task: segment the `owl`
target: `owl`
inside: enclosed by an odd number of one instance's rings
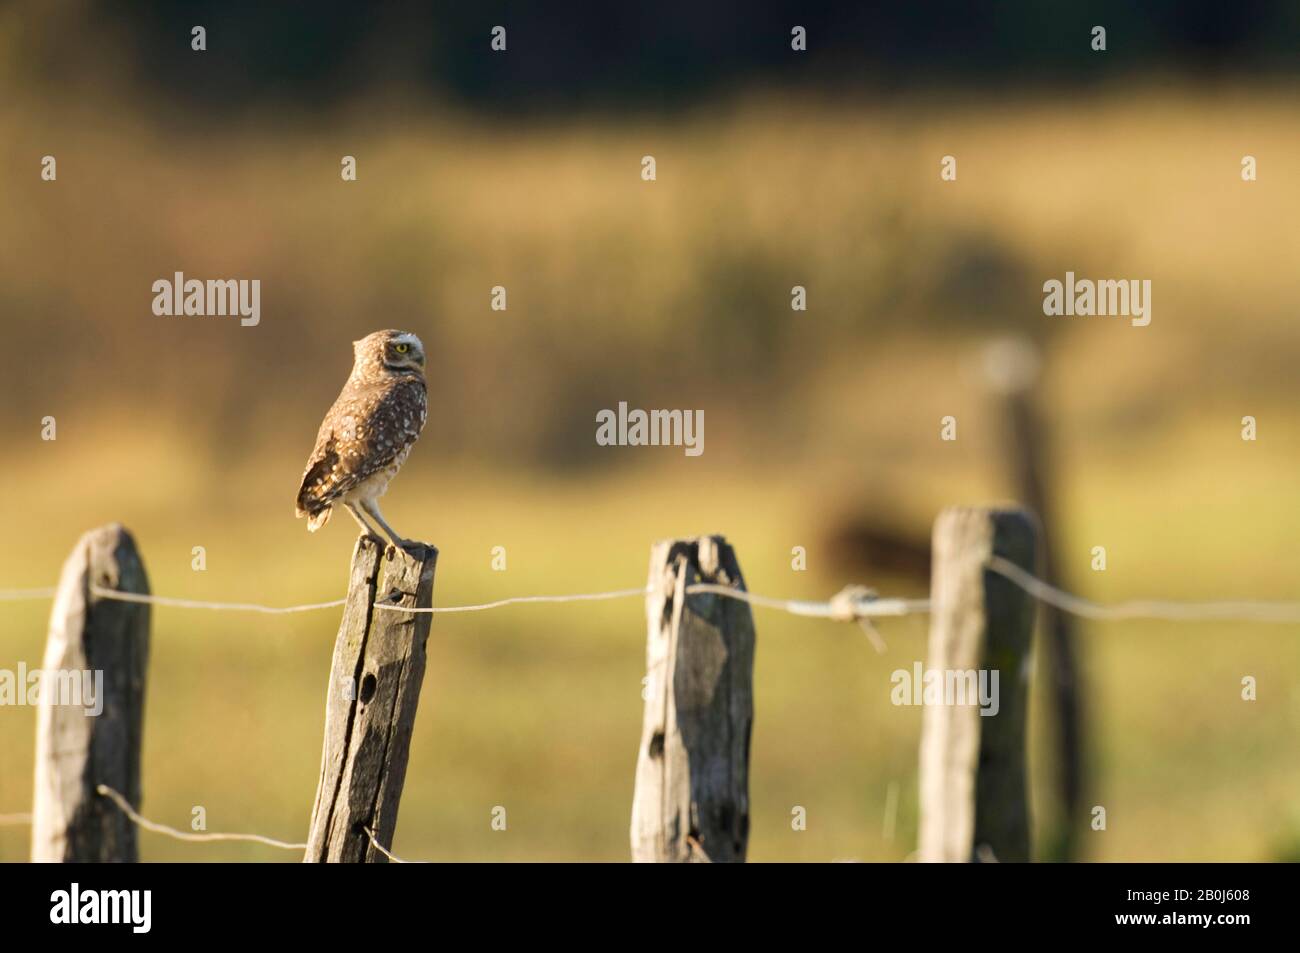
[[[354,364],[348,380],[322,422],[297,495],[295,515],[308,517],[307,530],[314,532],[327,523],[336,504],[343,504],[368,537],[384,542],[366,518],[373,518],[397,547],[413,555],[423,550],[423,545],[403,538],[390,527],[380,512],[377,501],[401,467],[427,420],[427,400],[424,347],[416,334],[383,329],[354,342]]]

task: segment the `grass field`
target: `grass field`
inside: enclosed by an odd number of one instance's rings
[[[641,710],[644,622],[636,601],[520,607],[435,619],[426,681],[395,847],[400,856],[446,859],[623,859]],[[1096,760],[1090,800],[1108,807],[1109,829],[1083,838],[1089,859],[1278,859],[1295,846],[1300,827],[1293,799],[1300,768],[1290,757],[1300,705],[1295,683],[1300,644],[1286,626],[1131,624],[1085,625],[1084,650]],[[764,481],[711,463],[689,474],[676,462],[652,476],[612,474],[586,482],[438,469],[425,460],[395,484],[390,509],[397,526],[437,541],[442,551],[435,596],[444,605],[515,594],[587,591],[640,585],[651,539],[721,529],[736,544],[751,590],[776,595],[823,597],[847,581],[825,570],[816,531],[828,498],[852,496],[849,486],[822,487],[797,469]],[[268,617],[157,608],[147,703],[144,782],[146,815],[184,828],[194,805],[206,807],[210,830],[254,831],[290,840],[305,832],[318,768],[324,689],[338,613]],[[925,625],[915,618],[881,623],[890,652],[878,656],[856,628],[759,611],[753,763],[752,859],[904,859],[914,847],[919,709],[891,707],[889,673],[923,656]],[[20,585],[48,584],[79,530],[117,516],[137,531],[155,592],[197,598],[296,603],[340,596],[352,535],[346,523],[309,538],[271,481],[248,474],[214,485],[196,474],[140,481],[137,474],[168,466],[165,440],[143,448],[151,467],[100,454],[102,488],[47,517],[55,500],[72,498],[78,478],[55,463],[33,474],[27,510],[10,521],[10,531],[31,544],[0,559],[0,577]],[[1170,447],[1082,461],[1070,495],[1070,571],[1088,593],[1105,599],[1133,595],[1298,597],[1287,565],[1296,555],[1288,459],[1262,453],[1232,487],[1193,466],[1169,469]],[[0,809],[21,811],[29,801],[34,712],[6,709],[0,763]],[[40,659],[46,605],[7,604],[0,667]],[[189,845],[145,834],[145,859],[287,859],[268,848],[233,844]],[[1045,774],[1050,755],[1041,717],[1035,718],[1035,799],[1043,826],[1053,821]],[[1184,434],[1177,457],[1211,460],[1235,448]],[[1088,572],[1086,541],[1105,540],[1111,565],[1105,575]],[[26,832],[0,828],[0,859],[22,858]],[[900,792],[895,839],[883,839],[884,804],[892,783]],[[1237,699],[1243,673],[1260,679],[1257,703]],[[790,570],[792,545],[809,547],[809,572]],[[493,545],[507,547],[507,571],[488,568]],[[208,571],[189,568],[193,545],[207,547]],[[933,488],[934,505],[979,497]],[[490,810],[507,807],[508,831],[490,830]],[[790,830],[794,805],[808,810],[807,831]],[[903,591],[888,579],[870,579],[884,593]]]
[[[669,117],[580,117],[504,125],[391,99],[362,100],[330,121],[242,115],[215,131],[145,104],[122,109],[111,92],[50,104],[35,91],[0,104],[0,158],[33,170],[32,148],[59,153],[59,183],[14,181],[0,225],[0,313],[5,327],[0,412],[5,451],[0,588],[49,586],[81,531],[116,519],[135,531],[157,594],[287,605],[341,597],[353,535],[344,518],[310,538],[289,507],[316,425],[347,371],[347,341],[381,326],[411,326],[430,344],[431,423],[384,505],[396,528],[439,545],[438,603],[640,586],[652,540],[719,530],[732,539],[752,591],[821,599],[850,581],[917,596],[917,581],[866,577],[835,562],[826,541],[848,516],[867,516],[923,536],[941,506],[1011,497],[991,408],[974,370],[984,341],[1009,329],[1036,338],[1047,352],[1044,404],[1057,457],[1061,557],[1071,586],[1092,598],[1300,598],[1295,290],[1300,187],[1279,170],[1300,148],[1300,125],[1289,90],[1190,90],[1154,85],[1097,90],[1063,105],[1049,93],[995,101],[943,95],[882,104],[758,96]],[[394,850],[428,859],[626,859],[646,625],[638,601],[519,607],[437,619]],[[1087,802],[1107,807],[1108,831],[1081,833],[1087,860],[1270,860],[1300,857],[1300,640],[1294,626],[1127,624],[1082,626],[1093,760]],[[268,617],[156,609],[144,752],[144,813],[182,828],[201,804],[211,829],[303,838],[317,780],[325,688],[337,612]],[[904,860],[915,847],[918,709],[891,707],[889,674],[924,656],[924,619],[882,622],[889,653],[878,656],[857,628],[758,611],[751,858]],[[195,275],[262,277],[267,289],[259,328],[156,318],[148,310],[151,280],[179,269]],[[595,447],[593,412],[616,404],[707,409],[706,454]],[[1153,280],[1153,324],[1044,317],[1041,282],[1066,272]],[[30,805],[34,711],[0,708],[0,814]],[[0,603],[0,669],[41,659],[48,605]],[[184,844],[143,834],[145,860],[295,860],[261,846]],[[1050,738],[1036,697],[1031,742],[1040,841],[1053,834]],[[26,856],[26,830],[1,827],[0,861]],[[360,153],[357,188],[340,185],[338,155]],[[488,288],[509,285],[510,311],[488,311]],[[899,792],[894,838],[883,835],[890,785]],[[939,156],[958,155],[959,180],[940,183]],[[1240,182],[1242,154],[1259,156],[1260,181]],[[791,285],[809,288],[809,311],[789,311]],[[638,180],[642,154],[658,156],[658,181]],[[940,417],[959,417],[957,442],[938,440]],[[58,441],[37,439],[44,414],[58,416]],[[1259,419],[1259,441],[1240,440],[1243,415]],[[1258,701],[1239,700],[1242,676],[1258,678]],[[1107,547],[1107,572],[1088,569],[1093,545]],[[790,570],[794,545],[808,547],[808,572]],[[494,806],[507,807],[508,831],[490,829]],[[807,831],[790,829],[793,806],[808,809]],[[489,568],[496,545],[507,547],[508,570]],[[207,572],[190,570],[196,545],[207,548]]]

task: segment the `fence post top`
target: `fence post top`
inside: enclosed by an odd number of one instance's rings
[[[726,536],[722,533],[706,533],[693,536],[670,537],[657,540],[654,544],[655,548],[676,545],[694,546],[698,547],[702,544],[708,544],[722,546],[728,545]]]
[[[112,553],[122,548],[134,551],[139,551],[133,534],[121,522],[112,522],[87,531],[82,534],[74,548],[74,553],[87,546],[92,556],[107,552]]]
[[[1022,533],[1026,531],[1036,535],[1040,529],[1039,519],[1033,510],[1023,504],[1014,502],[1002,502],[986,505],[959,504],[942,508],[935,520],[934,527],[937,533],[940,529],[987,521],[995,529],[997,535]]]
[[[1028,337],[1012,335],[997,338],[987,343],[982,350],[984,380],[989,389],[1002,395],[1012,395],[1026,392],[1033,387],[1038,380],[1042,369],[1042,357],[1039,349]]]

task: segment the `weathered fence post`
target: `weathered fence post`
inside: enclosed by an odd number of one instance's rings
[[[961,862],[974,860],[1025,861],[1031,859],[1025,746],[1030,650],[1035,602],[1015,584],[985,567],[989,556],[995,554],[1031,572],[1035,571],[1036,527],[1034,518],[1024,510],[953,507],[942,512],[934,525],[930,640],[926,669],[945,687],[952,686],[966,698],[946,697],[925,700],[920,757],[920,805],[919,860]],[[982,706],[977,687],[986,686],[991,703]]]
[[[406,608],[431,608],[437,550],[429,546],[418,560],[397,550],[387,559],[382,545],[367,537],[359,537],[354,551],[347,600],[335,645],[328,689],[321,771],[304,862],[387,862],[371,843],[367,828],[386,849],[391,849],[426,659],[426,647],[432,616],[428,613],[409,613],[372,607],[375,602],[391,602]]]
[[[51,614],[39,692],[31,857],[34,862],[137,861],[137,828],[111,801],[95,792],[99,783],[115,789],[138,810],[141,800],[140,768],[145,678],[149,647],[150,606],[97,596],[92,587],[142,595],[149,594],[147,575],[131,534],[116,523],[85,533],[65,562]]]
[[[633,861],[683,862],[744,861],[749,831],[748,767],[753,710],[752,678],[756,635],[749,604],[720,594],[685,592],[692,584],[707,583],[744,591],[745,585],[734,551],[721,535],[659,542],[652,547],[646,605],[648,626],[646,699],[631,821],[631,844]]]
[[[1042,579],[1053,585],[1063,586],[1060,568],[1060,539],[1049,436],[1037,408],[1041,360],[1035,347],[1026,339],[1012,338],[996,341],[985,350],[985,370],[990,389],[1000,398],[1005,419],[1006,456],[1012,463],[1014,487],[1019,499],[1040,518]],[[1078,834],[1084,821],[1084,791],[1086,755],[1085,695],[1074,618],[1052,606],[1042,606],[1045,671],[1050,674],[1047,695],[1055,716],[1057,781],[1063,818],[1057,838],[1047,848],[1049,860],[1073,860],[1077,852]]]

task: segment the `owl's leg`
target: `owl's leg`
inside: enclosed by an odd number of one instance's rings
[[[377,521],[391,539],[394,546],[403,550],[409,555],[418,558],[422,556],[425,550],[424,545],[418,542],[406,539],[397,534],[387,523],[380,512],[376,501],[371,499],[359,501],[362,508]]]
[[[382,546],[387,546],[386,541],[364,519],[361,515],[355,504],[348,502],[343,505],[361,527],[364,535]]]

